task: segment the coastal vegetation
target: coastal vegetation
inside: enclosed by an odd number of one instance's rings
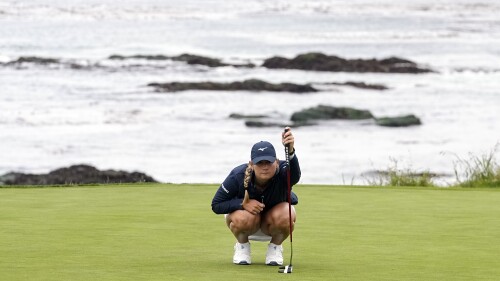
[[[20,68],[30,64],[45,67],[67,67],[78,70],[96,68],[112,70],[117,67],[136,67],[135,64],[108,64],[109,61],[115,62],[140,60],[147,61],[173,61],[193,66],[213,68],[222,67],[266,68],[274,70],[290,69],[303,71],[377,73],[397,73],[412,74],[435,73],[433,69],[427,68],[405,58],[391,57],[380,59],[351,59],[315,52],[301,53],[292,58],[277,56],[264,59],[260,64],[250,62],[243,58],[239,59],[248,63],[232,63],[224,62],[220,59],[185,53],[177,56],[140,54],[127,56],[115,54],[107,57],[106,61],[94,62],[50,57],[24,56],[8,61],[0,62],[0,66]],[[420,118],[413,114],[397,116],[374,116],[369,110],[320,104],[319,105],[293,112],[289,119],[283,120],[282,116],[270,116],[259,113],[252,114],[232,113],[229,118],[243,120],[246,127],[291,127],[314,126],[324,121],[340,120],[365,121],[362,125],[371,124],[386,127],[405,127],[422,125]],[[312,81],[304,84],[286,83],[272,83],[257,79],[246,80],[223,83],[210,81],[200,82],[154,82],[147,84],[157,92],[175,92],[192,90],[270,92],[280,92],[302,94],[311,94],[336,90],[317,87],[323,85],[347,86],[365,90],[389,90],[387,86],[380,84],[373,84],[357,81],[319,83]],[[38,185],[143,182],[156,182],[153,178],[141,173],[129,173],[122,171],[99,171],[94,167],[80,165],[75,173],[76,166],[56,170],[44,175],[36,175],[13,172],[0,176],[0,185]],[[471,155],[469,159],[457,158],[455,165],[455,182],[449,186],[468,187],[500,187],[500,170],[499,165],[494,158],[495,152],[490,154],[478,156]],[[388,186],[436,186],[434,179],[440,176],[429,171],[414,171],[410,169],[400,169],[396,165],[384,171],[377,171],[375,179],[369,180],[369,184]],[[153,67],[165,67],[160,64]]]
[[[500,146],[499,142],[490,153],[479,155],[469,154],[468,158],[462,158],[458,156],[454,164],[455,168],[455,175],[457,183],[456,185],[462,187],[500,187],[500,165],[495,156]]]
[[[455,155],[457,160],[453,161],[455,181],[446,187],[490,188],[500,187],[500,164],[495,156],[500,144],[497,144],[490,152],[479,155],[469,154],[468,158],[463,158]],[[433,180],[442,176],[428,171],[418,171],[409,167],[402,168],[398,166],[398,161],[393,158],[392,164],[386,171],[379,171],[370,177],[366,178],[368,184],[382,186],[409,186],[432,187],[439,186]]]
[[[401,167],[396,159],[392,159],[392,163],[386,170],[379,170],[364,176],[366,183],[370,186],[411,187],[441,187],[472,188],[489,188],[500,187],[500,164],[495,156],[500,144],[497,144],[489,153],[478,155],[469,154],[468,158],[462,158],[455,155],[456,159],[453,163],[455,180],[448,185],[437,184],[435,180],[445,176],[427,170],[421,171],[408,167]],[[16,172],[10,172],[0,176],[0,187],[13,186],[41,186],[54,185],[77,186],[83,184],[146,183],[158,183],[153,177],[141,172],[133,172],[110,170],[101,171],[89,165],[80,164],[54,170],[46,174],[27,174]],[[248,118],[253,116],[236,116],[232,118]]]

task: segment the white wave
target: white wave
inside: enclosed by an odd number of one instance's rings
[[[109,3],[73,3],[59,3],[56,1],[45,1],[50,3],[40,4],[39,2],[29,3],[25,2],[21,3],[17,2],[7,2],[0,6],[0,13],[5,18],[41,19],[46,20],[63,20],[67,19],[78,20],[111,20],[115,19],[126,20],[142,20],[189,19],[218,19],[232,17],[232,14],[226,10],[220,11],[214,10],[209,6],[182,3],[171,3],[159,1],[148,1],[151,3],[123,3],[121,0],[119,4],[113,1]]]
[[[210,19],[219,20],[255,14],[276,14],[347,15],[351,16],[370,15],[397,17],[411,16],[436,17],[471,18],[485,20],[496,20],[500,9],[500,4],[495,0],[469,1],[433,1],[427,0],[415,1],[395,0],[371,1],[362,0],[352,1],[308,0],[278,0],[272,1],[252,0],[212,1],[196,0],[182,1],[178,0],[170,1],[148,0],[142,1],[84,1],[53,1],[0,1],[0,14],[4,18],[42,19],[47,20],[61,19],[90,20],[123,19],[128,20],[189,19]]]
[[[0,1],[1,29],[0,62],[14,61],[21,56],[56,57],[62,62],[51,66],[27,64],[20,68],[0,66],[0,156],[10,161],[0,163],[0,174],[7,171],[46,172],[69,164],[88,163],[102,169],[141,170],[164,182],[221,182],[233,166],[248,161],[248,149],[255,142],[265,138],[279,145],[279,128],[258,129],[245,127],[243,121],[228,118],[230,113],[269,114],[285,120],[295,111],[321,104],[368,109],[378,117],[412,113],[423,119],[423,126],[394,129],[377,127],[371,122],[324,121],[317,126],[294,129],[298,154],[303,170],[303,183],[348,183],[366,171],[388,167],[391,158],[406,159],[418,168],[445,173],[453,172],[452,161],[442,156],[443,150],[459,154],[478,153],[493,146],[499,139],[500,71],[498,1],[410,0],[347,1],[279,0],[274,1],[242,0],[222,1],[166,0],[42,0]],[[106,59],[111,55],[157,54],[176,55],[184,52],[220,58],[224,61],[249,61],[259,64],[266,58],[275,55],[290,57],[310,51],[318,51],[347,58],[379,58],[399,56],[436,69],[438,73],[416,75],[360,73],[333,73],[292,70],[271,70],[260,67],[252,69],[225,67],[212,69],[168,61],[127,60],[117,61]],[[198,81],[232,82],[255,78],[272,82],[319,83],[356,81],[389,86],[388,91],[369,91],[348,87],[330,87],[323,92],[307,95],[268,93],[193,91],[172,94],[158,93],[146,85],[151,82]],[[89,70],[71,69],[73,63]],[[228,149],[221,152],[216,149],[222,145]]]
[[[267,12],[298,14],[320,14],[343,15],[357,15],[376,14],[379,16],[393,16],[397,17],[410,15],[415,16],[450,16],[463,18],[488,15],[493,19],[500,9],[500,3],[494,0],[478,1],[470,1],[466,0],[456,1],[438,1],[422,0],[418,1],[392,0],[385,0],[371,1],[365,0],[343,1],[317,0],[301,1],[277,0],[279,1],[261,1],[262,7],[260,12]]]

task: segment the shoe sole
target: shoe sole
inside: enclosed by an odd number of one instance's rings
[[[240,261],[239,263],[235,263],[233,264],[240,265],[249,265],[251,264],[246,261]]]
[[[269,266],[278,266],[283,264],[279,264],[279,263],[275,261],[272,261],[266,264]]]

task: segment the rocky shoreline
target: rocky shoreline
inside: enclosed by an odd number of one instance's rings
[[[219,59],[190,54],[182,54],[178,56],[153,55],[135,55],[129,56],[115,55],[111,55],[108,59],[115,60],[140,59],[151,60],[168,60],[184,62],[190,65],[202,65],[210,67],[222,67],[226,66],[241,67],[245,67],[252,68],[256,65],[251,63],[245,64],[236,64],[224,63]]]
[[[27,174],[15,172],[6,173],[0,177],[0,185],[68,185],[91,184],[129,183],[142,183],[140,182],[156,183],[157,181],[149,175],[139,172],[129,172],[117,170],[99,170],[92,166],[80,164],[54,170],[46,174]]]
[[[293,58],[289,59],[284,57],[276,56],[264,59],[263,63],[259,65],[253,63],[246,59],[242,59],[245,63],[237,64],[224,62],[218,58],[214,58],[187,53],[176,56],[156,55],[124,55],[114,54],[109,56],[104,60],[113,61],[141,60],[152,61],[172,61],[181,62],[191,65],[203,66],[212,68],[223,67],[252,68],[261,67],[271,69],[291,69],[309,71],[348,72],[354,72],[365,73],[369,72],[378,73],[399,73],[416,74],[434,72],[434,70],[420,66],[415,62],[404,58],[392,57],[381,59],[348,59],[316,52],[311,52],[300,54]],[[88,60],[32,56],[21,56],[16,59],[5,62],[0,62],[0,66],[7,67],[14,67],[18,68],[28,64],[53,67],[57,65],[74,69],[79,69],[86,70],[94,68],[104,69],[125,68],[134,68],[138,65],[127,65],[111,66],[102,61],[92,61]]]
[[[390,89],[386,86],[381,84],[368,84],[364,82],[360,82],[349,81],[341,83],[337,82],[325,83],[327,85],[347,86],[355,87],[356,88],[374,90],[378,90],[380,91]]]
[[[321,53],[310,53],[300,54],[291,59],[277,56],[265,59],[261,66],[270,69],[292,69],[308,71],[353,72],[364,73],[368,72],[381,73],[400,73],[417,74],[435,72],[431,69],[419,67],[416,63],[406,59],[395,57],[383,59],[346,59]],[[320,105],[314,108],[305,109],[292,115],[289,121],[277,120],[263,114],[251,114],[246,116],[239,113],[232,113],[230,118],[243,119],[247,127],[281,127],[285,126],[296,127],[317,125],[317,120],[333,120],[337,119],[348,120],[361,120],[372,119],[376,125],[386,127],[408,127],[422,124],[419,118],[413,114],[409,114],[401,116],[390,116],[376,117],[368,111],[351,108],[340,108]],[[146,86],[153,87],[156,92],[166,93],[193,90],[224,91],[283,92],[303,94],[324,91],[332,91],[332,89],[323,90],[313,85],[324,85],[347,86],[368,90],[376,90],[380,91],[389,89],[386,85],[378,84],[372,84],[356,81],[321,83],[312,82],[305,84],[284,83],[276,84],[256,79],[248,79],[248,80],[223,83],[207,81],[201,82],[184,82],[150,83]],[[189,64],[197,64],[212,67],[230,66],[218,59],[184,54],[178,57],[156,56],[111,56],[110,59],[128,59],[137,58],[149,60],[173,60],[184,61]],[[245,67],[255,67],[249,64]]]
[[[14,60],[6,62],[0,62],[0,67],[22,68],[32,64],[44,67],[61,67],[79,70],[100,69],[106,69],[113,71],[120,69],[141,69],[141,67],[152,67],[161,70],[169,65],[159,64],[150,64],[139,61],[172,61],[184,63],[188,65],[216,68],[221,67],[266,68],[272,70],[293,70],[308,71],[337,72],[418,74],[435,72],[431,69],[423,67],[412,61],[403,58],[393,57],[382,59],[347,59],[321,53],[311,52],[297,55],[293,58],[288,58],[277,56],[264,59],[260,66],[251,62],[238,64],[224,62],[220,59],[190,54],[183,54],[176,56],[154,55],[111,55],[104,61],[91,62],[74,59],[49,58],[33,56],[20,57]],[[277,116],[262,114],[249,114],[233,113],[228,118],[243,120],[245,126],[257,128],[266,127],[292,127],[313,126],[321,122],[331,120],[371,120],[371,124],[386,127],[403,127],[421,125],[422,123],[418,117],[412,114],[401,116],[388,116],[378,117],[373,115],[369,110],[327,105],[319,105],[315,107],[303,109],[292,114],[288,120],[283,120],[283,115]],[[299,94],[313,94],[319,92],[336,91],[330,85],[353,87],[360,89],[381,91],[389,89],[386,85],[378,84],[370,84],[359,81],[355,81],[320,83],[311,82],[304,84],[298,84],[290,82],[282,83],[272,83],[257,79],[249,79],[224,83],[211,81],[199,82],[153,82],[146,85],[161,93],[178,92],[192,90],[227,91],[272,92],[279,92]],[[59,185],[157,182],[154,178],[143,173],[112,170],[100,170],[88,165],[73,165],[73,166],[57,169],[46,174],[28,174],[12,172],[0,176],[0,185]],[[135,60],[130,63],[110,63],[110,61],[126,61]],[[325,90],[324,85],[331,87]]]
[[[204,82],[182,82],[150,83],[146,86],[155,88],[155,92],[177,92],[193,90],[220,91],[247,91],[258,92],[262,91],[275,92],[282,92],[297,93],[301,94],[306,93],[313,93],[323,91],[310,84],[281,83],[276,84],[257,79],[248,79],[241,81],[237,81],[229,83],[222,83],[206,81]],[[338,82],[324,83],[317,83],[317,85],[324,85],[347,86],[363,89],[374,90],[385,90],[390,89],[386,86],[381,84],[369,84],[362,82],[347,81],[342,83]]]
[[[433,72],[433,70],[419,66],[414,62],[403,58],[395,57],[391,57],[383,59],[348,59],[316,52],[311,52],[298,55],[291,59],[278,56],[271,57],[264,60],[260,67],[271,69],[291,69],[313,71],[348,72],[357,72],[364,73],[368,72],[383,73],[408,73],[413,74]],[[129,56],[113,55],[108,58],[114,60],[140,59],[151,60],[168,60],[185,62],[191,65],[201,65],[209,67],[223,67],[227,66],[252,68],[258,66],[252,63],[242,64],[237,64],[223,63],[220,59],[201,56],[190,54],[184,54],[177,56],[151,55],[135,55]]]
[[[376,59],[346,59],[335,56],[331,56],[321,53],[307,53],[305,54],[301,54],[292,59],[277,56],[265,60],[261,66],[272,69],[293,69],[315,71],[346,72],[357,72],[364,73],[368,72],[383,73],[409,73],[413,74],[433,72],[429,69],[419,67],[416,63],[409,60],[396,57],[392,57],[380,60]]]
[[[245,125],[248,127],[256,127],[260,128],[269,127],[284,127],[286,126],[293,127],[312,126],[317,125],[317,121],[324,120],[374,120],[375,125],[386,127],[405,127],[421,125],[422,123],[420,119],[413,114],[404,115],[402,116],[391,116],[377,117],[372,114],[369,110],[359,109],[348,107],[338,107],[327,105],[317,105],[319,106],[304,109],[293,113],[291,116],[289,121],[276,121],[274,116],[253,114],[245,115],[234,113],[230,114],[229,118],[245,120]]]
[[[206,82],[186,82],[158,83],[151,83],[146,86],[154,87],[157,92],[175,92],[191,90],[200,90],[223,91],[259,91],[278,92],[301,93],[317,92],[318,90],[309,85],[305,84],[283,83],[275,84],[256,79],[250,79],[239,82],[226,83]]]

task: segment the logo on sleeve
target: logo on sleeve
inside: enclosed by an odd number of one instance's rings
[[[227,193],[229,193],[229,192],[225,187],[223,184],[221,184],[221,188]]]

